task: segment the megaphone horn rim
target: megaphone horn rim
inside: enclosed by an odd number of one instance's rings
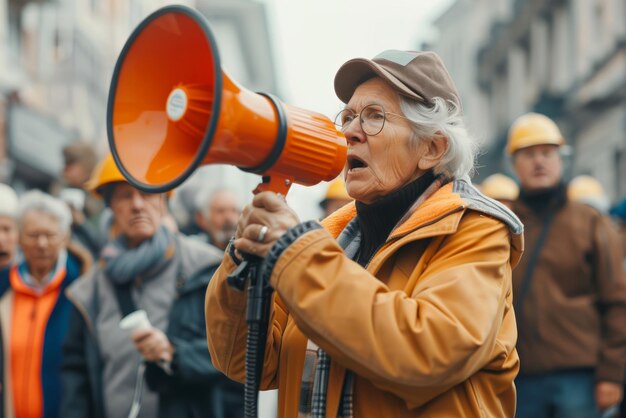
[[[257,174],[262,174],[269,170],[279,159],[285,146],[288,132],[288,118],[281,101],[275,96],[268,93],[258,92],[256,93],[268,99],[276,110],[278,126],[278,130],[274,144],[274,145],[270,153],[262,163],[254,167],[247,168],[237,167],[241,170],[245,172]]]
[[[107,107],[107,134],[109,146],[114,160],[121,173],[132,186],[147,193],[163,193],[175,188],[185,181],[201,164],[210,147],[218,124],[222,99],[223,83],[223,75],[220,56],[215,36],[212,32],[205,17],[195,10],[189,7],[180,5],[170,5],[159,9],[146,17],[133,31],[126,42],[119,56],[114,69],[109,91]],[[136,39],[151,22],[165,14],[174,12],[184,14],[192,18],[203,30],[211,47],[214,78],[214,98],[212,108],[212,116],[198,151],[186,170],[178,177],[166,183],[159,185],[152,185],[141,182],[134,178],[126,169],[122,163],[115,145],[112,120],[117,86],[121,67],[129,51]]]

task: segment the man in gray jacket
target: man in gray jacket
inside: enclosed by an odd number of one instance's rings
[[[163,194],[146,194],[132,187],[122,176],[109,155],[96,169],[89,186],[104,199],[114,216],[111,238],[102,251],[100,264],[68,289],[67,294],[76,309],[71,313],[70,326],[64,348],[62,417],[106,417],[113,418],[194,416],[212,418],[239,415],[236,409],[241,408],[243,391],[240,385],[230,381],[213,368],[206,344],[204,320],[204,290],[222,256],[219,251],[202,243],[172,233],[162,225],[165,201]],[[141,309],[147,313],[150,325],[133,332],[119,328],[121,319],[130,313]],[[143,387],[144,378],[148,387]]]

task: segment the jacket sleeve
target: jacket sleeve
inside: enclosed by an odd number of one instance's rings
[[[63,387],[63,395],[61,401],[61,407],[60,416],[71,418],[80,418],[90,416],[98,416],[95,411],[95,402],[92,398],[92,391],[87,364],[86,347],[86,340],[87,326],[82,316],[76,307],[74,306],[70,315],[69,327],[63,347],[63,357],[61,369],[61,380]]]
[[[392,291],[382,282],[345,256],[336,242],[326,231],[318,230],[305,234],[283,252],[273,270],[272,283],[300,329],[338,362],[379,387],[404,399],[411,408],[422,405],[446,390],[470,377],[490,361],[504,314],[506,296],[511,286],[510,247],[509,230],[500,222],[469,212],[464,215],[456,233],[447,237],[418,279],[419,283],[411,296],[402,291]],[[408,281],[417,273],[404,272]]]
[[[608,218],[601,216],[597,222],[594,234],[594,261],[595,281],[598,287],[599,304],[602,326],[602,340],[596,372],[596,380],[620,383],[624,382],[624,369],[626,361],[626,280],[622,263],[623,255],[618,234]]]
[[[230,378],[241,383],[245,383],[245,361],[247,326],[245,318],[247,297],[246,293],[232,288],[227,282],[228,275],[234,271],[236,266],[229,255],[225,255],[222,263],[211,280],[207,289],[205,304],[205,310],[208,344],[210,353],[214,366]],[[279,353],[283,333],[286,326],[288,317],[285,309],[274,293],[274,302],[271,308],[267,341],[266,345],[262,379],[260,386],[261,390],[277,389],[277,377]]]

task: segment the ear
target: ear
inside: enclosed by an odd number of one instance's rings
[[[422,153],[418,165],[419,169],[426,171],[435,167],[440,161],[448,150],[448,138],[438,132],[432,137],[422,142]]]

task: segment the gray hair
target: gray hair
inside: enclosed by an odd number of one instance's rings
[[[18,213],[18,198],[16,192],[10,186],[0,183],[0,216],[8,217],[15,219]]]
[[[59,199],[38,190],[34,190],[26,193],[20,199],[19,204],[18,225],[22,228],[25,217],[28,213],[33,211],[46,213],[56,219],[59,224],[60,231],[64,233],[69,233],[72,221],[72,216],[67,204]]]
[[[223,192],[231,194],[235,196],[229,189],[222,187],[201,187],[195,199],[194,203],[196,211],[204,215],[208,215],[208,208],[217,194]]]
[[[442,174],[451,179],[469,178],[473,174],[475,157],[478,151],[478,145],[476,141],[468,132],[462,117],[461,109],[453,103],[437,97],[432,100],[433,104],[429,106],[400,95],[400,106],[405,117],[412,122],[415,137],[419,140],[426,140],[438,134],[445,136],[448,140],[448,148],[442,159],[434,169],[435,174]]]

